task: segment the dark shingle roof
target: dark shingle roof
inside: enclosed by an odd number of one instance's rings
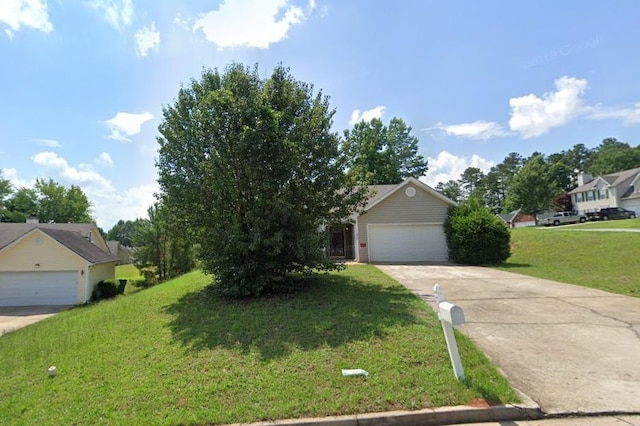
[[[66,230],[43,228],[40,230],[47,234],[66,247],[91,263],[96,264],[116,261],[119,259],[112,254],[102,249],[89,241],[76,232]]]
[[[634,179],[640,174],[640,168],[636,168],[610,174],[599,176],[590,181],[585,184],[574,189],[569,192],[571,194],[582,192],[594,189],[597,185],[600,178],[609,185],[613,187],[619,187],[622,194],[627,194],[622,196],[623,198],[634,192],[632,191],[628,194],[629,187]]]
[[[118,260],[115,256],[90,242],[83,234],[87,235],[94,225],[90,224],[45,224],[23,223],[0,223],[0,250],[6,247],[35,229],[38,229],[51,237],[69,249],[89,262],[94,264],[110,262]]]

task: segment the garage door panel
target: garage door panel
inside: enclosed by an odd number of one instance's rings
[[[51,305],[72,305],[77,303],[77,292],[78,284],[76,271],[40,271],[36,272],[0,272],[0,306],[28,306]]]
[[[371,262],[404,262],[427,261],[446,261],[448,256],[445,234],[441,225],[413,224],[415,225],[371,225],[368,229],[369,257]]]

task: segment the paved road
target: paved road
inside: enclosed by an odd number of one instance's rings
[[[34,307],[0,307],[0,335],[26,326],[42,320],[56,314],[61,311],[70,308],[67,306],[36,306]]]
[[[432,289],[437,282],[441,285],[447,300],[460,305],[464,310],[467,323],[460,328],[491,360],[506,376],[512,385],[534,399],[546,413],[640,413],[640,299],[622,296],[587,288],[534,278],[488,268],[438,265],[377,265],[380,269],[400,282],[433,306]]]

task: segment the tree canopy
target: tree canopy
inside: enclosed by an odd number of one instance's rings
[[[399,183],[408,177],[418,178],[427,172],[427,161],[418,153],[418,139],[410,133],[412,129],[400,118],[394,117],[390,121],[386,127],[380,119],[375,118],[368,122],[364,121],[355,124],[352,130],[345,130],[343,150],[347,158],[348,176],[354,181],[360,184],[392,184]]]
[[[256,295],[287,283],[291,273],[335,268],[324,253],[326,238],[320,230],[323,226],[345,219],[364,203],[365,191],[349,183],[344,172],[346,161],[340,150],[338,135],[331,131],[333,111],[322,92],[314,93],[313,86],[295,79],[286,68],[278,65],[267,79],[260,79],[257,66],[252,69],[234,63],[221,73],[217,70],[204,70],[200,79],[181,89],[175,102],[163,109],[163,120],[160,126],[158,167],[162,201],[188,227],[201,247],[200,256],[204,270],[213,274],[216,286],[223,294],[235,296]]]
[[[456,201],[462,201],[472,197],[484,200],[485,205],[495,212],[506,212],[521,208],[528,213],[550,210],[564,210],[573,208],[568,192],[577,187],[577,174],[582,171],[598,176],[640,167],[640,146],[633,147],[614,138],[605,138],[596,148],[588,149],[581,143],[576,144],[570,149],[547,155],[535,151],[529,158],[525,159],[518,153],[512,152],[500,163],[492,167],[486,175],[476,167],[468,167],[460,176],[458,180],[450,180],[446,183],[440,182],[435,188]]]
[[[50,179],[37,179],[33,188],[19,188],[13,192],[9,185],[9,194],[5,189],[2,214],[2,221],[9,222],[24,222],[29,216],[34,215],[42,222],[71,223],[89,223],[93,221],[91,214],[91,204],[81,188],[74,185],[68,188]]]

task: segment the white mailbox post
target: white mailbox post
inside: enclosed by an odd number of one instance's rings
[[[434,287],[434,294],[436,302],[438,306],[438,316],[441,321],[445,337],[446,342],[455,376],[460,380],[464,380],[465,376],[453,330],[453,326],[463,324],[465,321],[463,310],[458,306],[452,303],[446,302],[441,288],[438,283]]]

